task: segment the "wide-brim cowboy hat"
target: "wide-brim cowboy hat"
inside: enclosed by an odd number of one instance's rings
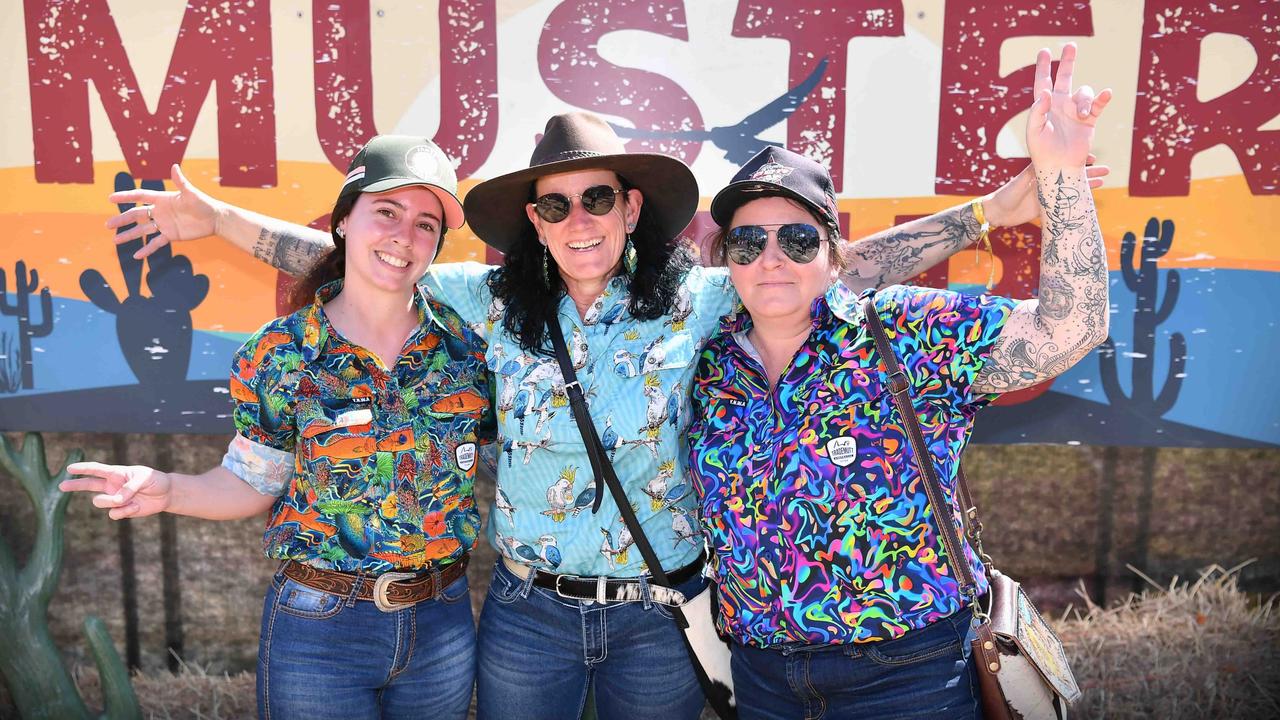
[[[533,151],[529,167],[482,182],[467,193],[464,205],[470,227],[483,242],[505,254],[520,237],[529,224],[525,204],[533,201],[533,185],[537,178],[553,174],[590,169],[608,169],[621,176],[643,195],[642,212],[652,216],[664,238],[674,240],[688,225],[696,211],[699,195],[696,180],[690,169],[679,159],[656,153],[629,153],[610,125],[596,114],[578,111],[554,116],[547,123],[544,134]]]

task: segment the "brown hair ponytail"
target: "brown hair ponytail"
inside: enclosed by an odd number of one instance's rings
[[[333,231],[350,212],[359,194],[355,193],[339,198],[330,214],[331,235],[334,247],[312,266],[308,272],[294,281],[287,295],[287,312],[294,312],[313,303],[318,289],[329,282],[345,276],[345,239]]]

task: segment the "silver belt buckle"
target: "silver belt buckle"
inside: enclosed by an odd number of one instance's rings
[[[417,577],[415,573],[395,572],[386,572],[377,577],[372,590],[373,602],[378,609],[385,613],[395,612],[404,607],[407,607],[415,603],[405,603],[397,604],[390,601],[387,596],[388,585],[393,582],[410,579]]]
[[[575,596],[566,595],[561,589],[560,586],[561,581],[567,578],[574,580],[582,579],[579,576],[566,574],[556,574],[556,578],[554,586],[554,592],[559,596],[568,599],[578,600],[582,599]],[[536,569],[534,572],[538,572]]]

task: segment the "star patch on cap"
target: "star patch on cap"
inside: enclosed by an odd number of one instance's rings
[[[780,183],[782,179],[791,174],[795,169],[785,166],[773,161],[771,161],[763,165],[752,174],[749,179],[754,180],[771,183]]]

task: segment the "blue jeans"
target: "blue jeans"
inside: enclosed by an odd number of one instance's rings
[[[398,718],[465,718],[471,701],[475,667],[475,632],[465,575],[446,587],[438,598],[390,613],[379,611],[373,602],[311,589],[277,572],[264,600],[257,677],[258,713],[265,720],[289,720],[294,718],[389,719]]]
[[[648,584],[641,578],[643,601],[603,604],[562,598],[551,591],[533,585],[533,575],[523,580],[498,561],[481,617],[478,634],[477,720],[560,720],[581,716],[589,685],[594,682],[595,706],[600,720],[655,718],[662,720],[696,720],[705,702],[683,641],[667,607],[649,601]],[[706,581],[700,576],[675,587],[688,596],[702,590]]]
[[[971,612],[966,609],[891,641],[843,645],[811,646],[798,645],[772,650],[733,644],[732,671],[741,719],[834,720],[844,718],[912,718],[981,720],[976,673],[971,656]]]

